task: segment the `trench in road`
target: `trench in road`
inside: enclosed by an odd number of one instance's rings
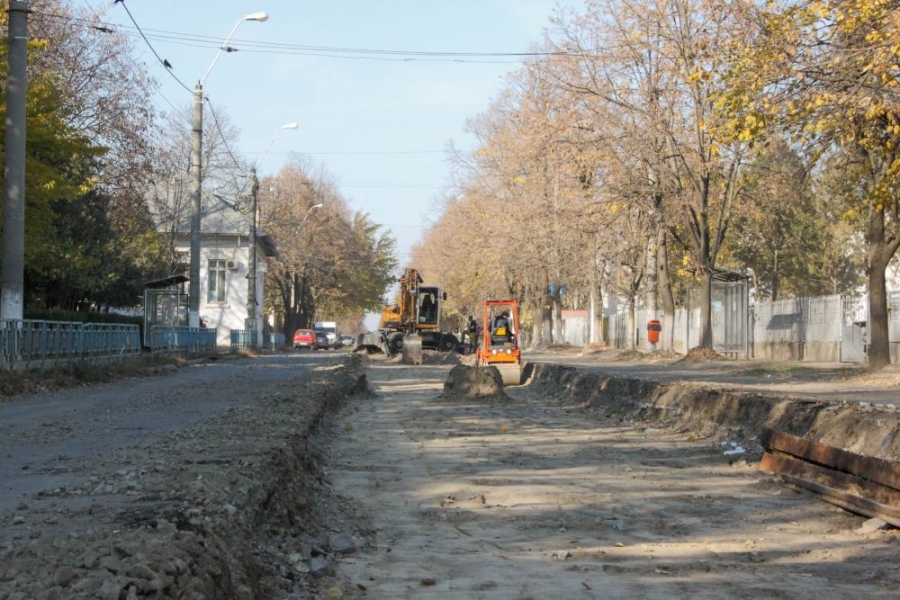
[[[343,559],[339,568],[349,580],[348,593],[367,598],[597,598],[848,597],[857,593],[890,598],[897,583],[871,572],[886,573],[896,554],[889,542],[863,540],[853,531],[862,520],[786,491],[745,461],[731,463],[720,448],[689,435],[589,412],[526,388],[506,388],[511,400],[504,402],[446,400],[438,397],[449,366],[412,367],[372,360],[367,376],[378,397],[350,405],[340,417],[327,474],[336,492],[354,501],[376,531],[377,545]]]

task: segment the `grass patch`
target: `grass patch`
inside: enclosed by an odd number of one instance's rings
[[[178,367],[187,363],[190,358],[161,354],[142,356],[136,359],[112,363],[96,362],[77,362],[43,370],[5,371],[0,378],[0,401],[8,401],[11,397],[72,388],[114,381],[121,379],[146,376],[158,374],[165,368]]]
[[[741,376],[758,377],[775,377],[781,379],[797,379],[804,380],[827,379],[844,379],[855,376],[865,372],[864,367],[852,367],[848,366],[838,367],[813,367],[796,362],[788,361],[783,361],[750,366],[746,368],[735,369],[732,374]]]

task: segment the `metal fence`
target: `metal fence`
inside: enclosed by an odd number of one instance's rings
[[[230,346],[232,352],[245,351],[256,347],[255,338],[256,334],[256,330],[231,330],[230,335]]]
[[[751,304],[748,308],[748,327],[744,328],[740,320],[741,309],[740,300],[726,295],[722,304],[712,306],[713,348],[720,353],[732,353],[739,357],[775,360],[797,360],[831,362],[865,362],[867,353],[868,306],[866,296],[854,297],[837,295],[805,298],[796,298]],[[608,344],[618,349],[645,348],[646,332],[643,326],[650,317],[644,310],[635,310],[635,326],[630,326],[628,312],[621,312],[605,317]],[[700,309],[676,309],[673,326],[674,350],[683,354],[700,343]],[[888,328],[892,361],[900,362],[900,292],[891,292],[888,301]],[[723,312],[730,302],[737,308],[730,316]],[[739,352],[744,343],[747,348],[746,353]]]
[[[244,351],[257,348],[255,340],[258,333],[254,330],[231,330],[230,335],[230,347],[232,352]],[[275,351],[284,349],[286,340],[285,334],[281,333],[267,333],[268,342],[265,346],[265,348]]]
[[[841,351],[844,299],[839,295],[808,298],[794,298],[770,302],[758,303],[751,307],[752,356],[756,358],[825,361],[838,363],[841,359]]]
[[[216,328],[205,328],[154,326],[150,332],[150,347],[152,352],[173,352],[196,353],[216,350]]]
[[[286,342],[286,338],[285,334],[281,333],[271,333],[269,335],[270,349],[274,351],[284,349]]]
[[[0,320],[0,370],[43,368],[76,361],[95,360],[118,360],[139,356],[141,352],[140,329],[138,325],[116,324],[104,324],[35,320]]]

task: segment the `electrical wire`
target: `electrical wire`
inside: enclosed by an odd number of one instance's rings
[[[270,152],[269,155],[289,155],[298,154],[314,156],[343,156],[366,155],[410,155],[433,154],[445,154],[446,152],[442,150],[411,150],[407,151],[359,151],[337,152],[318,152],[314,151],[292,152]],[[262,152],[245,152],[242,154],[262,154]]]
[[[587,52],[555,51],[502,52],[421,51],[303,45],[235,39],[228,42],[237,50],[260,53],[317,56],[330,58],[401,61],[408,62],[419,60],[472,63],[512,63],[520,61],[491,61],[478,59],[507,58],[517,59],[566,56],[581,57],[587,56]],[[221,48],[221,39],[206,36],[154,29],[141,30],[125,6],[134,26],[135,31],[128,31],[132,28],[127,25],[117,25],[127,35],[140,35],[147,43],[161,64],[165,64],[149,43],[149,39],[194,47]],[[64,19],[83,26],[96,27],[95,25],[77,17],[48,13],[41,13],[46,16]],[[118,1],[124,5],[124,0]]]
[[[247,174],[232,152],[229,146],[226,138],[221,128],[212,104],[208,97],[204,97],[207,103],[215,125],[220,137],[221,137],[222,141],[227,153],[230,157],[241,174],[246,177]]]
[[[193,93],[193,91],[186,85],[172,72],[171,67],[167,60],[162,59],[139,26],[125,3],[125,0],[115,0],[115,4],[121,4],[125,10],[137,31],[144,40],[151,51],[165,71],[169,73],[171,77],[189,93]]]

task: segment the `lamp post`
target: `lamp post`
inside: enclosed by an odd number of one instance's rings
[[[289,123],[278,128],[257,163],[250,168],[251,190],[251,203],[250,250],[250,258],[248,270],[247,322],[245,324],[246,329],[253,331],[252,347],[258,346],[258,336],[259,326],[257,312],[257,250],[256,246],[258,221],[258,202],[259,182],[257,176],[257,166],[261,165],[273,143],[281,130],[288,129],[295,130],[300,126],[296,123]]]
[[[269,16],[263,12],[247,14],[237,22],[223,43],[211,64],[195,87],[192,121],[193,136],[192,141],[191,167],[193,184],[190,229],[189,311],[189,326],[194,328],[199,327],[200,285],[201,210],[202,204],[202,128],[203,86],[207,78],[223,51],[233,51],[227,44],[242,22],[247,21],[265,22]]]
[[[291,302],[293,306],[296,300],[298,281],[297,283],[296,272],[292,272],[291,281]],[[318,209],[323,207],[323,203],[319,203],[311,206],[308,210],[297,229],[298,234],[314,209]]]

